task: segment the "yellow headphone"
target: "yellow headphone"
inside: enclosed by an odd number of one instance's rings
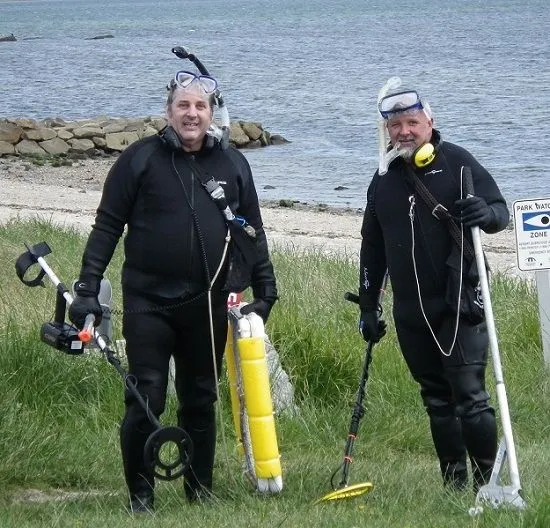
[[[432,163],[435,158],[436,154],[436,150],[433,144],[428,142],[422,145],[415,150],[412,156],[413,162],[416,168],[422,168],[427,166]]]

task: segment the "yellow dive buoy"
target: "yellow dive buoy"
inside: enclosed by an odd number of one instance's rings
[[[253,312],[243,316],[237,306],[229,309],[229,330],[225,353],[227,365],[234,424],[237,438],[237,450],[244,455],[247,472],[260,493],[279,493],[283,487],[282,473],[275,424],[264,339],[265,332],[262,318]]]

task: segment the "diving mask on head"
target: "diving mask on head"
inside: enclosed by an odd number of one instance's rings
[[[421,99],[417,92],[413,90],[404,91],[384,96],[378,103],[378,108],[381,115],[386,120],[398,113],[410,112],[424,109]]]
[[[190,88],[191,86],[198,87],[206,94],[211,94],[215,92],[218,86],[217,80],[209,75],[198,75],[192,72],[186,71],[177,71],[172,82],[174,87],[174,85],[184,89]]]
[[[387,173],[389,164],[403,152],[398,143],[390,149],[390,138],[387,130],[385,118],[379,112],[378,127],[378,139],[379,161],[378,171],[381,176]],[[391,77],[383,86],[378,95],[377,108],[379,109],[380,103],[386,96],[388,92],[396,90],[403,83],[399,77]]]
[[[390,90],[391,93],[385,95],[378,101],[378,109],[380,114],[384,120],[388,120],[398,114],[412,113],[422,111],[428,119],[432,119],[432,113],[429,104],[420,96],[416,90],[403,89],[399,90]]]

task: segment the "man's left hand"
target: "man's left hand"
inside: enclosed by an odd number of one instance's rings
[[[274,303],[269,300],[259,299],[260,298],[252,300],[252,302],[246,305],[241,308],[241,314],[246,315],[252,312],[254,312],[261,317],[265,324],[266,323]]]
[[[488,205],[484,198],[477,196],[471,196],[467,198],[458,200],[454,203],[458,208],[460,212],[460,219],[464,226],[468,227],[479,226],[481,229],[487,226],[494,220],[495,216],[491,206]]]

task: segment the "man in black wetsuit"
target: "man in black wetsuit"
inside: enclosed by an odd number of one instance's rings
[[[95,221],[84,251],[75,299],[69,309],[69,317],[80,329],[87,314],[93,313],[99,325],[101,309],[97,298],[100,282],[125,227],[127,231],[124,241],[125,258],[122,271],[123,325],[129,373],[157,419],[165,409],[170,357],[174,357],[178,401],[178,423],[189,435],[194,445],[194,455],[190,468],[184,475],[186,496],[191,501],[208,497],[211,490],[216,437],[215,410],[216,386],[227,334],[228,260],[225,251],[228,222],[221,211],[226,205],[251,226],[255,259],[250,279],[254,300],[242,312],[254,311],[266,321],[277,298],[276,282],[269,254],[256,191],[250,168],[244,156],[233,147],[224,148],[207,131],[212,122],[217,81],[210,77],[179,72],[170,84],[167,105],[168,127],[160,133],[133,143],[121,154],[107,176]],[[125,397],[125,415],[121,425],[120,436],[125,476],[130,496],[130,510],[136,512],[151,511],[154,506],[154,476],[144,462],[144,445],[153,428],[144,410],[128,390]],[[226,203],[215,201],[205,187],[211,178],[214,187],[225,192]]]
[[[369,187],[362,229],[362,243],[360,257],[360,330],[365,340],[377,342],[385,333],[385,322],[379,318],[377,299],[387,269],[393,293],[393,316],[400,347],[413,378],[419,383],[421,396],[429,417],[431,432],[445,484],[462,490],[467,484],[467,454],[471,462],[475,489],[488,481],[496,455],[497,431],[494,411],[485,388],[488,342],[486,323],[483,319],[474,323],[464,314],[457,319],[457,305],[448,301],[448,288],[458,289],[460,281],[449,283],[448,258],[455,242],[450,232],[448,216],[434,214],[418,191],[412,177],[413,172],[441,205],[455,218],[464,238],[471,242],[471,226],[479,226],[485,233],[495,233],[507,227],[509,215],[505,200],[491,175],[468,151],[454,144],[442,141],[440,134],[433,126],[431,108],[415,91],[398,86],[381,97],[378,106],[389,142],[387,174],[376,172]],[[464,197],[461,184],[462,172],[467,165],[472,171],[475,196]],[[464,275],[471,263],[465,258]]]

